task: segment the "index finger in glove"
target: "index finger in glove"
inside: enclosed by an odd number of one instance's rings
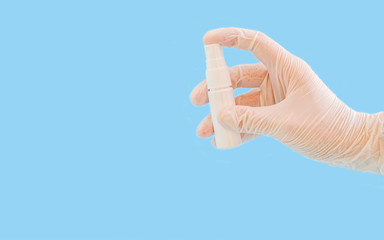
[[[206,33],[203,39],[205,44],[213,44],[217,43],[225,47],[232,47],[240,49],[245,50],[251,51],[258,59],[268,67],[275,64],[280,51],[287,51],[276,42],[262,32],[253,30],[231,27],[229,28],[221,28],[212,30]]]

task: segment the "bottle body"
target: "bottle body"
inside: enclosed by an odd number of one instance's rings
[[[241,138],[239,133],[231,130],[224,127],[219,123],[217,119],[217,115],[221,110],[223,108],[229,106],[234,106],[235,104],[234,95],[232,87],[228,87],[222,89],[209,91],[208,94],[212,119],[213,124],[214,128],[216,143],[216,147],[220,149],[226,149],[233,148],[238,146],[242,144]]]
[[[217,120],[217,114],[225,107],[230,106],[234,106],[235,102],[232,85],[228,69],[226,65],[221,46],[218,44],[213,44],[209,45],[205,45],[206,61],[206,78],[208,90],[208,94],[216,142],[216,147],[220,149],[225,149],[237,147],[242,143],[240,133],[233,131],[222,126]]]

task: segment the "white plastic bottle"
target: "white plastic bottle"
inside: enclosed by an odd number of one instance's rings
[[[235,106],[234,94],[228,69],[226,65],[221,46],[218,44],[211,44],[209,45],[205,45],[206,63],[207,68],[206,71],[206,78],[208,90],[208,94],[216,142],[216,147],[220,149],[225,149],[237,147],[242,143],[240,133],[234,131],[223,127],[217,120],[217,115],[222,108],[228,106]]]

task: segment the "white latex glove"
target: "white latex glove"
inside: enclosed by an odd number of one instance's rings
[[[384,174],[384,140],[383,129],[384,117],[383,113],[370,114],[357,112],[345,105],[320,79],[306,62],[290,53],[277,43],[261,32],[251,30],[235,28],[222,28],[210,31],[204,36],[204,44],[211,44],[218,43],[225,47],[232,47],[250,51],[262,62],[254,64],[241,65],[229,68],[230,72],[233,88],[255,88],[250,91],[237,97],[236,102],[237,106],[223,109],[218,115],[219,122],[224,126],[242,133],[243,142],[247,141],[261,135],[274,137],[297,152],[307,157],[335,166],[340,166],[356,170]],[[202,81],[192,92],[190,97],[193,104],[200,106],[208,103],[207,88],[206,82]],[[214,134],[210,114],[202,121],[197,130],[197,135],[201,137],[209,137]]]

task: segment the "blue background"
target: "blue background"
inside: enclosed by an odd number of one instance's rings
[[[383,239],[384,180],[382,176],[333,167],[305,158],[273,139],[262,137],[233,150],[221,151],[214,149],[209,140],[197,138],[195,131],[198,123],[209,111],[208,107],[194,107],[189,101],[189,92],[206,76],[202,38],[209,29],[232,26],[261,30],[276,40],[293,53],[305,59],[325,82],[346,104],[359,111],[373,113],[383,110],[383,65],[384,43],[382,5],[369,1],[359,3],[327,1],[316,3],[304,1],[85,1],[0,1],[0,239],[247,239]],[[258,61],[249,52],[231,49],[224,50],[228,66]]]

